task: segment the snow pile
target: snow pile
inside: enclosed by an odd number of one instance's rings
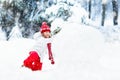
[[[1,41],[0,44],[1,44],[0,47],[0,72],[0,80],[9,80],[7,79],[14,80],[116,80],[114,79],[119,80],[120,78],[119,73],[120,75],[120,58],[119,60],[120,54],[120,50],[119,48],[120,44],[105,43],[103,35],[96,29],[95,29],[91,27],[78,24],[74,23],[65,23],[61,24],[62,28],[61,32],[55,36],[53,44],[53,51],[56,63],[55,65],[51,65],[49,61],[46,56],[44,62],[43,71],[37,71],[33,72],[30,70],[26,68],[21,68],[22,61],[28,56],[28,52],[30,48],[34,45],[34,40],[26,39],[20,39],[12,41],[6,42],[8,41]]]
[[[120,41],[120,26],[119,25],[117,26],[111,26],[99,27],[99,29],[98,30],[103,33],[104,37],[106,41],[106,42],[115,43],[119,43]]]

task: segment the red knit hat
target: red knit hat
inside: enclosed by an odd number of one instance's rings
[[[42,27],[41,25],[40,32],[42,33],[48,31],[50,32],[50,28],[47,24],[46,22],[42,22]]]

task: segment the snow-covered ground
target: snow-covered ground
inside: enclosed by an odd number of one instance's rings
[[[43,70],[41,71],[34,71],[34,72],[29,69],[25,68],[21,68],[22,62],[28,55],[28,53],[30,49],[34,44],[34,40],[28,39],[20,39],[8,41],[0,41],[0,80],[120,80],[120,75],[119,77],[120,71],[120,44],[118,43],[109,43],[105,42],[104,36],[96,29],[89,26],[82,25],[74,23],[63,23],[61,32],[55,36],[53,43],[53,47],[52,47],[55,59],[55,65],[51,65],[49,59],[48,61],[47,54],[44,60]]]

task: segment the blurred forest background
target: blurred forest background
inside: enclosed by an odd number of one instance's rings
[[[118,25],[119,21],[118,22],[120,7],[120,0],[0,0],[0,28],[4,33],[5,31],[6,39],[7,40],[8,40],[10,36],[10,34],[14,27],[17,26],[19,29],[21,33],[21,36],[26,38],[30,38],[35,32],[39,31],[41,23],[44,21],[48,22],[49,26],[56,18],[60,18],[64,21],[69,21],[72,16],[76,14],[74,14],[74,9],[72,12],[71,8],[76,9],[73,7],[77,6],[78,10],[81,9],[79,10],[83,9],[86,11],[82,13],[83,10],[80,12],[78,11],[78,14],[82,16],[82,18],[80,18],[80,21],[78,20],[79,23],[88,24],[87,19],[92,20],[90,21],[95,21],[97,20],[100,24],[97,26],[101,25],[100,26],[104,27],[105,21],[105,19],[109,18],[113,21],[111,23],[114,25]],[[86,16],[82,15],[86,13]],[[73,20],[74,22],[74,18],[72,18]]]

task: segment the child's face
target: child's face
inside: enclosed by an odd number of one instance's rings
[[[51,33],[48,31],[44,32],[43,31],[42,36],[45,38],[50,38],[51,37]]]

